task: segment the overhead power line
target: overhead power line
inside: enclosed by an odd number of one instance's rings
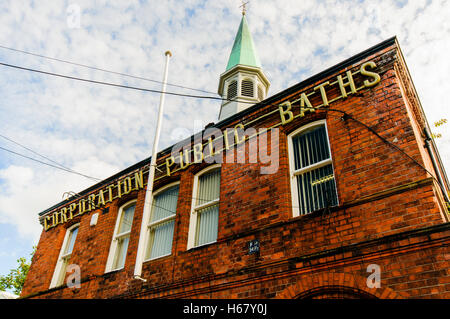
[[[21,50],[0,45],[0,49],[1,48],[21,53],[51,60],[64,63],[95,70],[113,74],[128,77],[160,84],[163,82],[139,76],[137,76],[128,74],[96,67],[78,63],[66,60],[50,57],[39,54]],[[167,83],[166,85],[179,88],[211,94],[217,95],[217,92],[212,92],[204,90],[189,87],[180,85]]]
[[[148,89],[144,88],[124,85],[113,83],[101,81],[92,80],[71,76],[45,71],[24,67],[19,66],[0,62],[0,66],[1,65],[12,68],[33,72],[39,73],[52,76],[74,80],[91,83],[109,86],[135,90],[140,91],[155,93],[164,93],[160,90]],[[226,99],[218,97],[205,96],[201,95],[194,95],[186,94],[171,92],[166,91],[165,94],[183,97],[195,98],[200,99],[208,99],[224,101],[234,101],[230,99]],[[251,104],[255,104],[255,102],[250,102],[242,101],[241,103]]]
[[[25,155],[19,153],[0,146],[0,149],[5,151],[28,159],[39,163],[45,165],[61,170],[71,173],[79,175],[96,181],[100,181],[102,180],[91,176],[86,175],[70,169],[68,169],[55,165],[45,162],[39,160]]]
[[[70,76],[34,69],[9,64],[1,62],[0,61],[0,65],[27,71],[35,72],[48,75],[64,78],[80,81],[98,84],[115,87],[130,89],[147,92],[158,93],[163,93],[162,91],[158,90],[147,89],[138,87],[129,86],[106,82],[92,80]],[[429,172],[425,167],[399,147],[390,142],[377,133],[374,129],[370,127],[358,120],[354,118],[349,114],[347,112],[335,109],[324,109],[312,108],[314,109],[326,111],[333,111],[338,112],[344,115],[343,119],[349,118],[361,124],[372,133],[382,140],[385,143],[389,145],[398,151],[405,155],[417,165],[430,174],[440,187],[444,193],[445,191],[444,186],[439,183],[434,175]],[[172,92],[164,92],[165,94],[184,97],[203,99],[209,99],[225,101],[234,101],[231,99],[225,99],[218,97],[195,95],[184,94]],[[254,102],[250,102],[242,101],[241,103],[255,104]]]
[[[33,153],[34,154],[39,156],[61,167],[67,170],[71,170],[72,169],[68,168],[61,164],[31,149],[17,142],[12,139],[1,134],[0,133],[0,137],[1,137],[23,148]]]

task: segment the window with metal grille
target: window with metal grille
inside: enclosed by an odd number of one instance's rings
[[[241,90],[241,94],[242,96],[253,97],[254,95],[254,85],[252,81],[250,80],[243,80],[242,83]]]
[[[188,248],[204,245],[215,242],[217,239],[218,229],[219,207],[220,181],[220,167],[214,166],[195,177],[194,181],[193,204],[191,214],[188,243]]]
[[[328,138],[324,121],[320,121],[290,135],[290,141],[291,183],[294,215],[303,215],[327,207],[338,205],[336,187]]]
[[[173,185],[154,194],[152,209],[150,220],[148,224],[148,230],[146,250],[146,260],[154,259],[171,254],[174,231],[175,220],[179,190],[179,185]]]
[[[227,95],[227,99],[232,99],[236,97],[237,95],[237,81],[233,80],[228,86]]]

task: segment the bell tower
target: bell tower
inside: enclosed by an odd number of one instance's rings
[[[224,99],[222,103],[219,115],[219,121],[229,117],[265,99],[267,95],[270,83],[266,76],[262,71],[261,64],[254,45],[248,25],[245,13],[245,3],[243,6],[242,17],[229,58],[225,73],[220,74],[218,93]]]

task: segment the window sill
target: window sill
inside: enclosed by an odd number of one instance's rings
[[[170,254],[168,254],[156,257],[149,259],[144,260],[143,263],[151,262],[154,261],[168,257],[172,256],[171,252]]]
[[[189,252],[209,246],[217,243],[217,240],[216,240],[212,242],[211,242],[196,246],[192,247],[188,249],[187,248],[187,252]]]
[[[107,275],[105,274],[110,274],[122,271],[123,269],[124,271],[124,267],[116,269],[115,269],[104,271],[106,272],[103,274]]]

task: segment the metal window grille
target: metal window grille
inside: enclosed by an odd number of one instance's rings
[[[327,135],[326,130],[324,125],[320,125],[292,137],[294,158],[294,173],[298,194],[298,202],[300,215],[307,214],[313,211],[327,207],[337,205],[337,193]]]

